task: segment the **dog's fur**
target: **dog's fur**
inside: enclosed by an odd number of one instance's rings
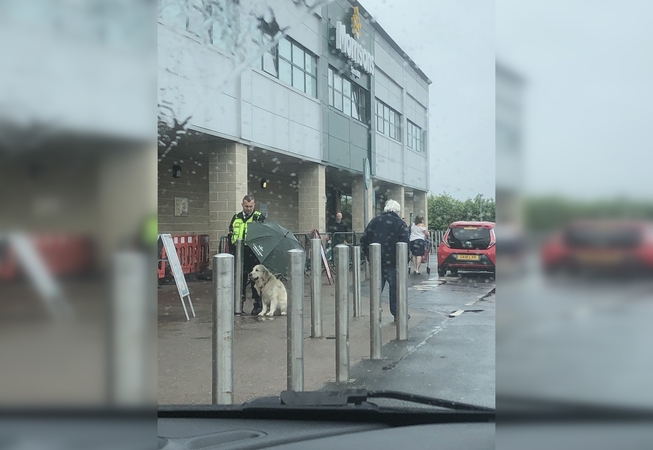
[[[285,287],[282,282],[275,277],[264,265],[259,264],[255,266],[249,276],[254,283],[254,287],[260,296],[262,301],[262,311],[257,315],[261,316],[265,315],[269,316],[273,316],[278,309],[281,315],[287,315],[287,292]]]

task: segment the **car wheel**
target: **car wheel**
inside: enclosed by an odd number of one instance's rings
[[[447,271],[448,270],[444,267],[438,267],[438,275],[441,276],[445,276]]]

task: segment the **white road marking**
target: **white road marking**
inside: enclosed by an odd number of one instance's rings
[[[464,313],[464,310],[460,310],[460,309],[448,315],[450,316],[447,317],[456,317]]]

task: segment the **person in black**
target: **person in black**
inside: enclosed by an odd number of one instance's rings
[[[332,224],[330,232],[334,233],[348,233],[349,231],[348,227],[342,220],[342,213],[338,212],[336,215],[336,221]],[[348,244],[348,235],[344,234],[334,234],[332,238],[332,246],[334,247],[340,244]]]
[[[254,210],[255,206],[255,201],[254,197],[248,195],[243,198],[242,205],[242,211],[234,215],[229,225],[229,239],[231,252],[235,257],[236,243],[239,238],[243,240],[243,261],[242,296],[241,300],[244,307],[246,297],[246,287],[249,280],[249,274],[259,262],[257,258],[250,248],[246,243],[247,224],[253,222],[262,222],[266,219],[262,213]],[[262,311],[262,302],[258,293],[252,283],[252,297],[254,305],[251,315],[256,315]]]
[[[389,284],[389,298],[390,310],[396,321],[396,293],[397,285],[396,262],[396,244],[399,242],[409,243],[409,228],[399,215],[401,207],[398,202],[392,200],[388,200],[383,213],[369,222],[360,240],[361,246],[364,254],[369,260],[369,245],[373,243],[381,244],[382,289],[384,289],[386,282]]]

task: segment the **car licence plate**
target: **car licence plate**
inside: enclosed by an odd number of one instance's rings
[[[458,255],[457,256],[457,260],[466,260],[477,261],[480,259],[479,255],[460,254]]]
[[[592,252],[587,253],[582,253],[578,255],[578,259],[583,263],[588,264],[618,264],[624,261],[624,255],[620,253],[612,253]]]

